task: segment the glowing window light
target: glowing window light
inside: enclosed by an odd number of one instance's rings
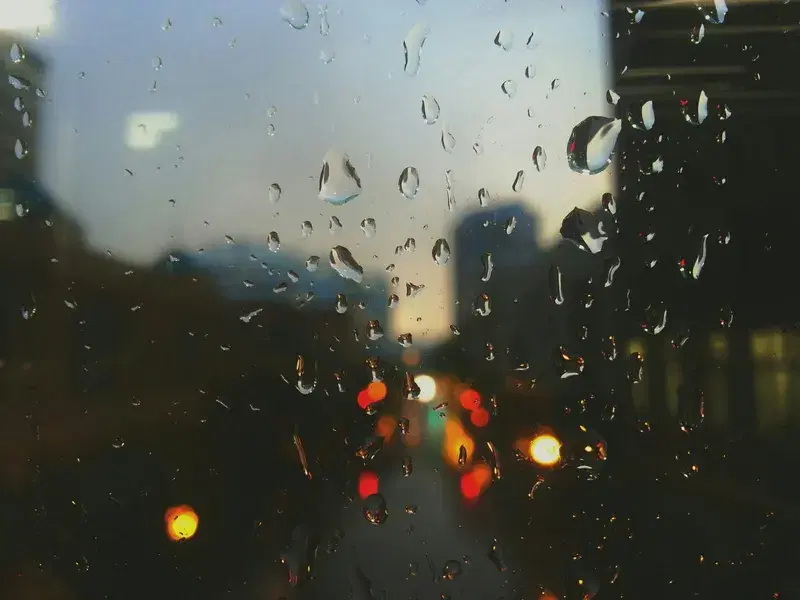
[[[535,437],[530,444],[530,455],[533,461],[542,466],[553,466],[559,463],[561,459],[560,449],[562,444],[555,436],[548,434],[543,434]]]
[[[199,517],[192,507],[185,505],[168,508],[165,514],[165,520],[167,533],[171,540],[176,541],[187,540],[194,536],[199,526]]]

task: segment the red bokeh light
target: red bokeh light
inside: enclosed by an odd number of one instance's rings
[[[358,488],[359,496],[364,499],[371,495],[378,493],[379,489],[379,478],[374,472],[368,471],[364,471],[359,475]]]
[[[462,475],[460,485],[462,495],[469,500],[475,499],[479,496],[481,491],[479,483],[472,473],[467,473]]]
[[[472,389],[466,389],[460,393],[459,399],[460,403],[463,408],[468,411],[472,411],[480,407],[481,401],[481,397],[479,393]]]
[[[470,414],[470,420],[473,425],[477,427],[484,427],[488,424],[489,420],[489,412],[485,408],[479,407]]]

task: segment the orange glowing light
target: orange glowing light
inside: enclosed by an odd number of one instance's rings
[[[465,447],[467,462],[470,461],[474,451],[474,440],[468,435],[459,421],[454,419],[450,419],[446,422],[445,429],[443,452],[444,458],[451,466],[460,467],[464,465],[459,465],[459,457],[461,445]]]
[[[193,508],[187,505],[181,505],[168,508],[164,515],[167,534],[172,541],[176,541],[187,540],[194,536],[199,526],[199,518]]]
[[[394,418],[388,415],[384,415],[380,417],[376,426],[376,435],[382,437],[387,441],[391,438],[396,427],[396,422]]]
[[[387,394],[387,387],[385,383],[381,381],[374,381],[367,385],[366,390],[367,394],[372,402],[376,402],[384,400]]]
[[[417,349],[411,348],[412,349],[407,349],[403,352],[402,359],[403,363],[408,366],[415,366],[419,364],[420,358],[420,354]]]
[[[484,427],[488,424],[489,420],[489,412],[484,408],[480,407],[471,412],[470,416],[470,420],[473,425],[480,428]]]
[[[481,463],[477,465],[470,471],[462,475],[460,482],[461,493],[465,499],[472,500],[481,495],[489,486],[492,480],[491,469],[486,465]]]
[[[359,495],[362,499],[366,499],[369,496],[378,493],[379,489],[379,478],[374,472],[368,471],[364,471],[359,475],[358,486],[358,491]]]
[[[529,452],[533,461],[542,466],[554,466],[560,462],[561,458],[560,450],[561,446],[561,442],[554,435],[548,434],[540,434],[533,438],[530,443]]]
[[[461,405],[465,410],[470,411],[474,410],[480,407],[481,401],[481,396],[477,391],[468,388],[461,392],[459,396],[459,400]]]

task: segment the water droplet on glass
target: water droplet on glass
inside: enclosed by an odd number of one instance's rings
[[[398,305],[399,301],[399,299],[398,295],[394,294],[390,294],[389,298],[388,299],[388,308],[394,308]]]
[[[444,566],[442,574],[443,578],[450,581],[454,579],[462,573],[462,568],[461,563],[457,560],[447,560]]]
[[[482,254],[483,273],[481,277],[481,281],[488,282],[491,278],[494,266],[493,263],[492,255],[489,251]]]
[[[337,294],[335,306],[335,309],[338,314],[343,314],[347,312],[348,308],[348,302],[345,294]]]
[[[271,118],[274,117],[277,113],[277,107],[273,105],[271,105],[266,109],[266,113],[267,117]]]
[[[410,477],[413,473],[413,462],[411,457],[409,455],[403,459],[402,466],[402,472],[404,477]],[[416,572],[414,572],[409,575],[416,575]],[[417,563],[412,563],[413,566]]]
[[[158,71],[162,68],[163,64],[163,62],[161,58],[157,56],[152,59],[152,66],[154,70]]]
[[[422,117],[426,124],[435,124],[440,115],[440,106],[437,100],[431,95],[423,95],[421,102],[421,109]]]
[[[304,238],[310,237],[313,233],[313,224],[309,221],[303,221],[301,224],[301,236]]]
[[[506,96],[510,99],[514,98],[517,93],[517,84],[513,80],[509,79],[504,81],[501,85],[501,89]]]
[[[618,102],[620,98],[619,94],[610,89],[606,91],[606,98],[608,103],[612,105],[617,105]]]
[[[530,32],[530,33],[527,39],[526,46],[527,49],[532,50],[536,49],[538,47],[538,43],[534,32]]]
[[[269,123],[266,127],[266,132],[268,136],[273,137],[275,134],[276,130],[274,125]]]
[[[547,160],[547,155],[544,149],[540,146],[536,146],[532,154],[532,160],[535,167],[537,171],[542,172],[546,168]]]
[[[666,326],[667,322],[668,312],[666,308],[660,304],[650,305],[644,310],[644,317],[641,326],[643,331],[652,335],[656,335],[662,332]]]
[[[508,51],[512,48],[514,39],[513,31],[509,29],[505,28],[498,31],[494,39],[494,44],[503,50]]]
[[[287,570],[289,584],[294,588],[310,580],[315,569],[314,565],[319,545],[319,537],[311,532],[306,526],[300,525],[293,530],[290,545],[280,553],[280,560]]]
[[[697,44],[701,43],[705,36],[705,27],[702,23],[698,26],[693,27],[690,35],[690,39],[692,43]]]
[[[9,55],[12,62],[18,64],[25,60],[26,54],[24,47],[18,43],[13,43],[11,46]]]
[[[398,342],[402,347],[406,348],[410,347],[413,343],[413,337],[411,333],[404,333],[398,336]]]
[[[305,4],[300,0],[286,0],[280,8],[280,17],[293,28],[297,30],[303,29],[308,25],[309,19],[309,13]]]
[[[316,256],[310,256],[306,261],[306,267],[307,271],[312,272],[316,272],[318,268],[320,257]]]
[[[645,130],[651,130],[655,123],[655,116],[653,102],[652,100],[648,100],[642,105],[641,112],[641,121],[642,125]]]
[[[605,277],[604,287],[608,288],[612,286],[614,281],[615,276],[617,272],[621,265],[621,260],[618,256],[616,257],[611,257],[607,259],[604,265]]]
[[[450,329],[453,334],[453,335],[458,336],[460,335],[460,330],[456,325],[452,324],[450,325]]]
[[[507,569],[503,553],[499,545],[498,541],[494,539],[491,544],[490,549],[488,556],[490,560],[495,566],[499,572],[505,572]]]
[[[272,183],[268,189],[268,201],[273,204],[278,202],[281,196],[282,190],[278,183]]]
[[[536,75],[536,70],[535,66],[531,64],[532,65],[528,65],[525,69],[525,77],[528,79],[534,79]]]
[[[398,187],[400,191],[406,198],[411,199],[415,197],[419,187],[419,175],[417,169],[412,166],[407,166],[401,173],[398,183]]]
[[[222,19],[218,17],[213,17],[212,22],[213,27],[217,28],[222,26],[224,24],[223,23]]]
[[[612,161],[618,136],[621,130],[622,124],[620,119],[598,116],[592,116],[585,119],[573,128],[567,144],[567,158],[570,168],[575,172],[587,174],[596,174],[605,170]]]
[[[473,309],[476,314],[480,316],[485,317],[491,314],[492,310],[492,304],[490,296],[485,293],[481,293],[476,299],[473,305]]]
[[[439,238],[434,243],[432,251],[432,256],[435,263],[443,267],[450,260],[451,252],[448,242],[443,238]]]
[[[600,222],[595,215],[585,210],[576,207],[569,212],[562,222],[560,233],[564,239],[572,242],[582,250],[590,253],[595,254],[601,251],[607,236],[601,233],[599,226]]]
[[[424,44],[428,34],[428,28],[423,24],[416,24],[411,28],[403,42],[405,60],[404,65],[404,70],[406,74],[413,76],[419,71]]]
[[[323,160],[323,165],[320,173],[318,197],[334,205],[344,204],[358,196],[361,191],[361,181],[347,154],[341,151],[332,149],[327,152]]]
[[[319,57],[320,61],[324,64],[329,64],[335,59],[336,55],[333,50],[328,50],[322,49],[324,50],[320,50]]]
[[[694,3],[706,21],[712,24],[723,24],[725,20],[728,10],[725,0],[701,0]],[[713,3],[713,7],[708,5]]]
[[[277,232],[271,231],[268,236],[267,241],[268,248],[270,252],[276,253],[280,250],[280,240]]]
[[[446,127],[443,127],[441,133],[441,144],[443,148],[446,152],[451,153],[455,146],[456,142],[455,138]]]
[[[511,235],[515,229],[517,224],[517,220],[516,217],[512,216],[507,221],[505,226],[506,232],[507,235]]]
[[[329,256],[329,261],[332,268],[342,277],[353,281],[357,283],[361,283],[363,279],[363,269],[354,258],[349,250],[345,247],[340,245],[331,249]]]
[[[698,428],[703,424],[705,415],[704,394],[699,388],[689,382],[684,382],[679,385],[677,390],[679,422],[682,429],[688,433]]]
[[[330,233],[334,234],[342,229],[342,224],[338,217],[332,215],[329,219],[329,229]]]
[[[634,352],[629,355],[626,375],[629,381],[634,384],[642,382],[644,375],[644,360],[642,356],[639,352]]]
[[[409,419],[405,417],[398,418],[398,425],[401,435],[407,435],[409,431],[410,424]]]
[[[446,195],[447,201],[447,207],[449,211],[454,211],[456,204],[453,187],[452,174],[452,170],[447,170],[445,173]]]
[[[480,188],[477,195],[480,207],[487,207],[491,202],[491,195],[486,188]]]
[[[371,341],[376,341],[384,336],[384,331],[379,321],[377,320],[370,320],[366,326],[366,332],[367,338]]]
[[[319,5],[320,27],[320,33],[323,37],[329,35],[330,31],[330,27],[327,14],[327,5]]]
[[[402,394],[404,398],[408,400],[415,400],[419,398],[421,393],[421,390],[414,378],[409,372],[406,372],[404,378]]]
[[[561,347],[556,351],[556,367],[560,378],[564,379],[580,375],[584,369],[584,359],[580,356],[568,354],[565,348]]]
[[[551,90],[554,90],[560,87],[560,80],[556,78],[552,80],[550,86]]]
[[[404,252],[411,253],[415,252],[416,248],[416,242],[414,238],[407,238],[403,248]]]
[[[373,238],[376,234],[376,223],[375,219],[371,218],[366,218],[361,221],[360,227],[362,231],[367,238]]]
[[[516,175],[512,184],[512,190],[517,193],[521,192],[523,187],[524,179],[525,174],[523,170],[519,170]]]
[[[562,279],[562,274],[560,268],[555,264],[550,267],[549,275],[550,295],[551,300],[557,305],[562,305],[564,301]]]
[[[425,285],[421,284],[415,284],[410,282],[406,282],[406,296],[411,298],[415,297],[425,289]]]
[[[368,522],[374,525],[379,525],[384,524],[388,516],[388,513],[385,498],[379,493],[375,493],[367,497],[364,502],[363,512],[364,516]]]
[[[21,140],[17,139],[14,146],[14,152],[17,159],[24,159],[28,154],[28,148],[26,144]]]
[[[467,452],[466,448],[463,444],[459,447],[458,458],[458,462],[459,466],[463,468],[467,463]]]

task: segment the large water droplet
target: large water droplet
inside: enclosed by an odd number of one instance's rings
[[[274,183],[269,186],[268,191],[268,199],[270,203],[274,203],[278,202],[281,196],[282,190],[278,183]]]
[[[573,128],[567,144],[567,158],[569,166],[574,172],[589,174],[596,174],[605,170],[612,161],[618,136],[621,130],[622,124],[620,119],[598,116],[592,116],[585,119]]]
[[[398,183],[398,187],[400,191],[406,198],[411,199],[415,197],[419,187],[419,175],[417,169],[412,166],[407,166],[401,173]]]
[[[513,31],[509,29],[505,28],[498,31],[494,39],[494,44],[503,50],[508,51],[512,48],[514,39]]]
[[[532,154],[532,160],[537,171],[541,172],[546,168],[547,160],[547,155],[544,149],[540,146],[536,146]]]
[[[360,227],[362,231],[367,238],[373,238],[376,234],[376,222],[374,218],[366,218],[361,221]]]
[[[448,242],[443,238],[438,238],[434,244],[432,251],[432,257],[436,264],[443,266],[450,260],[451,252]]]
[[[421,103],[421,109],[422,117],[426,124],[435,124],[440,115],[440,106],[436,98],[431,95],[423,95]]]
[[[341,205],[357,197],[361,191],[361,181],[347,154],[341,151],[332,149],[327,152],[323,160],[323,164],[319,179],[319,188],[318,197],[334,205]]]
[[[595,215],[585,210],[576,207],[563,219],[560,231],[563,238],[572,242],[582,250],[590,253],[595,254],[601,251],[607,236],[600,231],[600,222]]]
[[[280,241],[278,233],[275,231],[271,231],[268,236],[267,241],[268,248],[271,252],[276,253],[280,250]]]
[[[510,79],[508,79],[501,84],[501,88],[504,94],[510,99],[514,98],[516,96],[518,88],[516,82]]]
[[[342,277],[353,281],[357,283],[361,283],[363,279],[363,269],[354,258],[351,253],[346,247],[339,245],[331,249],[329,256],[329,261],[332,268]]]
[[[411,28],[403,42],[404,53],[405,57],[404,70],[406,74],[413,76],[419,71],[423,47],[428,34],[428,28],[423,24],[416,24]]]
[[[713,0],[713,8],[708,4],[712,4],[712,0],[703,0],[695,2],[697,8],[701,13],[706,21],[712,24],[723,24],[725,20],[728,10],[725,0]]]
[[[303,29],[308,25],[309,19],[309,13],[307,8],[301,0],[286,0],[282,5],[280,9],[280,16],[285,21],[293,28],[297,30]]]
[[[374,525],[379,525],[384,524],[388,516],[388,513],[385,498],[379,493],[375,493],[367,497],[364,502],[363,513],[367,521]]]

